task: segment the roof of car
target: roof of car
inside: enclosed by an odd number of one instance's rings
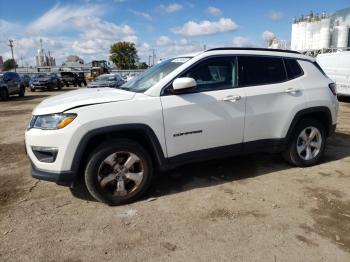
[[[256,51],[261,51],[278,52],[289,53],[300,54],[299,52],[291,50],[278,49],[264,48],[260,48],[242,47],[222,47],[218,48],[215,48],[206,50],[205,52],[211,51],[228,50],[239,50]]]

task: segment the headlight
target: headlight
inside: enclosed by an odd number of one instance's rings
[[[36,128],[40,129],[49,130],[61,129],[68,125],[69,124],[75,119],[77,115],[75,114],[68,113],[66,114],[63,113],[59,114],[53,114],[47,115],[33,116],[33,117],[30,123],[29,128]]]

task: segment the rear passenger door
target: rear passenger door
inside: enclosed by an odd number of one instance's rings
[[[246,111],[244,135],[244,142],[249,142],[259,140],[285,138],[290,124],[295,114],[306,106],[306,100],[304,92],[300,83],[303,73],[301,68],[295,59],[287,59],[279,57],[267,56],[238,56],[239,80],[239,86],[245,88],[246,100]]]

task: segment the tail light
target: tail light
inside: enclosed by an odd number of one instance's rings
[[[335,97],[337,95],[336,84],[334,83],[330,83],[329,86],[329,88]]]

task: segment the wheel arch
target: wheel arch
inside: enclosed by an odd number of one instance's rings
[[[86,133],[80,141],[76,150],[73,160],[72,164],[71,169],[77,176],[82,173],[82,171],[86,164],[90,154],[98,145],[110,139],[117,138],[125,138],[133,140],[139,143],[150,153],[153,164],[157,167],[161,168],[165,161],[165,156],[163,150],[159,141],[155,133],[152,128],[147,125],[143,124],[122,124],[124,125],[119,125],[103,127],[92,130]]]
[[[326,130],[327,136],[331,135],[334,130],[333,131],[332,124],[332,117],[331,112],[329,108],[325,106],[321,106],[317,107],[313,107],[304,109],[297,112],[292,121],[288,130],[286,138],[288,142],[291,138],[296,126],[302,118],[303,119],[308,118],[312,118],[316,119],[323,124]]]

